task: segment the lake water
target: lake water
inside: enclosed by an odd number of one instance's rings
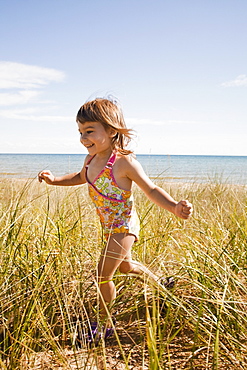
[[[166,181],[179,182],[194,182],[217,181],[234,184],[247,184],[247,156],[208,156],[186,155],[137,155],[137,158],[142,165],[148,175],[153,178],[159,177]],[[0,178],[32,178],[36,177],[38,172],[44,169],[49,169],[56,175],[61,175],[67,173],[80,171],[84,161],[85,155],[81,154],[0,154]]]

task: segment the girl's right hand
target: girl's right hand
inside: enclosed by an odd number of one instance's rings
[[[41,171],[38,175],[38,179],[40,183],[44,180],[46,183],[50,185],[54,183],[55,178],[53,174],[52,175],[51,171],[47,170],[48,171]]]

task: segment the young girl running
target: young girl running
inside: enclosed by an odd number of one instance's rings
[[[177,202],[166,192],[151,181],[145,173],[138,161],[133,158],[132,152],[126,148],[131,139],[131,130],[127,129],[120,107],[109,99],[96,99],[86,103],[79,109],[76,119],[80,135],[80,141],[86,148],[88,153],[81,171],[56,178],[50,171],[43,171],[39,173],[38,178],[40,182],[44,180],[47,184],[65,186],[88,184],[89,194],[96,208],[104,232],[105,242],[97,268],[97,280],[100,296],[100,315],[102,320],[108,316],[113,302],[116,296],[116,292],[113,277],[117,269],[122,273],[141,274],[146,274],[158,282],[157,277],[141,264],[132,260],[131,255],[131,247],[138,238],[139,230],[139,220],[136,212],[132,195],[132,182],[135,182],[152,202],[183,219],[188,219],[192,211],[192,206],[188,201],[184,200]],[[105,338],[113,332],[112,328],[105,331]],[[97,333],[97,327],[94,323],[93,331]]]

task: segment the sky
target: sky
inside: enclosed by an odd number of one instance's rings
[[[247,155],[247,0],[58,0],[0,0],[0,153],[87,153],[79,141],[79,135],[75,119],[78,109],[86,101],[111,95],[119,99],[128,127],[136,130],[132,146],[137,154],[200,155]]]

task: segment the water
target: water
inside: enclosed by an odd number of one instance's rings
[[[159,177],[166,181],[179,182],[194,182],[217,181],[234,184],[247,184],[247,156],[209,156],[179,155],[137,155],[137,158],[142,165],[148,175],[153,178]],[[61,175],[67,173],[80,171],[84,161],[85,155],[75,154],[0,154],[0,178],[32,178],[36,177],[38,172],[44,169],[49,169],[56,175]]]

